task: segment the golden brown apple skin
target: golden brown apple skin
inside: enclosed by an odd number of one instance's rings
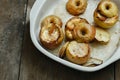
[[[96,40],[101,43],[103,44],[107,44],[110,40],[111,37],[109,32],[101,28],[97,27],[96,26],[96,31],[95,40]]]
[[[89,45],[85,43],[77,43],[76,41],[73,41],[69,43],[68,47],[66,48],[66,56],[69,61],[73,62],[73,63],[76,63],[76,64],[83,64],[86,63],[90,57],[90,48],[89,48]],[[75,43],[75,45],[81,44],[82,46],[78,48],[82,50],[83,49],[83,50],[86,50],[85,53],[83,53],[84,55],[79,56],[81,53],[79,54],[79,53],[73,53],[70,51],[70,47],[72,47],[72,44],[74,44]],[[74,51],[73,52],[74,52]],[[84,52],[84,51],[83,52]]]
[[[118,20],[119,17],[117,5],[113,2],[110,0],[101,0],[101,1],[98,5],[95,11],[94,12],[94,16],[93,14],[94,18],[94,22],[100,27],[105,28],[110,28],[114,26]]]
[[[95,10],[94,15],[94,21],[98,26],[102,28],[107,28],[105,29],[113,27],[116,23],[118,20],[119,16],[117,15],[111,18],[107,18],[98,13],[97,10]]]
[[[39,38],[41,43],[45,48],[53,50],[51,49],[53,49],[57,48],[62,42],[64,38],[64,34],[62,28],[62,22],[60,18],[54,15],[50,15],[50,16],[45,17],[42,22],[41,24],[41,28],[39,34]]]
[[[88,21],[86,19],[78,17],[73,17],[71,18],[67,21],[67,22],[65,26],[65,33],[66,39],[71,41],[74,40],[78,41],[79,42],[90,42],[94,39],[96,30],[95,31],[95,27],[88,23]]]
[[[87,0],[68,0],[68,2],[66,4],[66,10],[71,14],[75,16],[77,16],[85,12],[87,5]]]

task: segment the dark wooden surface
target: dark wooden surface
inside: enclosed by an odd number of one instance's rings
[[[32,6],[35,1],[36,0],[1,0],[0,3],[0,80],[120,80],[120,61],[118,61],[99,71],[95,72],[89,73],[78,71],[75,70],[67,67],[50,59],[38,51],[34,46],[30,38],[29,27],[29,13]]]

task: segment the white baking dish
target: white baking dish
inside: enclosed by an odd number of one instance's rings
[[[60,58],[52,53],[48,51],[41,46],[39,42],[39,38],[38,38],[40,27],[40,21],[46,16],[54,13],[55,10],[53,9],[57,9],[56,6],[62,1],[67,1],[65,0],[36,0],[35,4],[34,4],[30,13],[30,32],[31,38],[36,48],[41,52],[50,58],[58,62],[67,66],[78,70],[90,72],[99,70],[118,60],[119,58],[120,60],[120,44],[118,47],[114,52],[113,55],[102,64],[98,66],[94,67],[86,67],[75,64]],[[120,0],[113,0],[117,3],[118,7],[120,4]],[[97,0],[89,0],[87,1],[92,1],[94,4],[94,1],[99,1]],[[62,15],[66,14],[64,13],[65,14],[60,14]],[[90,6],[93,7],[95,6]],[[64,19],[64,16],[63,17]]]

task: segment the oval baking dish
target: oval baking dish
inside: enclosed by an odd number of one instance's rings
[[[116,50],[115,50],[113,54],[112,52],[112,56],[108,57],[110,58],[108,59],[100,65],[99,66],[91,67],[87,67],[75,64],[66,60],[62,59],[55,55],[51,52],[47,50],[42,46],[41,45],[39,41],[39,37],[38,37],[40,29],[40,22],[43,18],[43,17],[51,14],[56,13],[55,10],[56,10],[60,7],[58,5],[57,9],[56,7],[60,2],[65,1],[67,0],[36,0],[36,1],[33,6],[30,13],[30,33],[32,41],[36,48],[45,55],[54,60],[62,64],[77,70],[89,72],[91,72],[99,70],[105,67],[118,60],[119,59],[120,59],[120,47],[119,43],[117,46],[118,46]],[[119,9],[120,5],[119,7],[120,3],[120,0],[112,0],[115,1],[117,4]],[[97,2],[96,1],[98,2],[98,0],[88,0],[89,2],[92,1],[93,4],[95,2],[93,1]],[[118,22],[117,25],[120,25],[120,22]],[[61,3],[61,5],[65,5],[63,4]],[[91,8],[93,7],[95,6],[91,6]],[[61,14],[64,15],[66,13]],[[60,11],[56,11],[58,12]],[[61,16],[63,17],[65,16]],[[69,17],[71,17],[70,15]],[[89,22],[89,19],[88,20]],[[120,32],[120,29],[119,30]],[[120,39],[120,36],[119,37]]]

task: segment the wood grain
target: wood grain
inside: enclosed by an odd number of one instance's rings
[[[116,62],[115,65],[115,80],[120,80],[120,60]]]
[[[23,43],[24,43],[21,63],[21,67],[20,78],[19,80],[114,80],[114,64],[111,65],[107,67],[106,68],[96,72],[91,73],[87,73],[79,71],[77,71],[73,69],[67,67],[50,59],[37,50],[32,43],[32,42],[29,35],[29,26],[27,26],[27,28],[25,32],[26,32],[25,35],[26,36]]]
[[[24,9],[26,0],[0,0],[0,80],[17,80],[19,75],[19,65],[21,52],[22,46],[23,33],[24,27],[24,23],[23,25],[24,19]]]
[[[90,73],[83,72],[72,69],[54,61],[51,59],[47,57],[37,50],[33,44],[30,37],[29,27],[29,16],[30,10],[35,0],[1,0],[0,3],[0,80],[120,80],[120,61],[117,61],[114,65],[114,63],[103,69],[99,71]],[[114,0],[116,1],[118,0]],[[27,11],[26,9],[27,7]]]
[[[33,44],[30,38],[29,26],[29,22],[28,24],[27,22],[24,36],[23,48],[22,53],[21,63],[20,74],[20,79],[18,80],[114,80],[114,64],[111,65],[107,67],[106,68],[96,72],[89,73],[78,71],[75,70],[67,67],[50,59],[37,50]],[[29,3],[28,4],[29,8],[27,9],[31,8],[32,5],[35,0],[28,0]]]

